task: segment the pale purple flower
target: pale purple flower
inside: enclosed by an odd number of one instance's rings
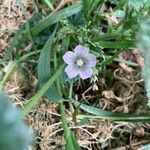
[[[93,73],[93,69],[92,69],[96,64],[97,60],[96,62],[96,56],[92,54],[90,54],[88,48],[84,47],[80,45],[79,45],[75,47],[74,52],[72,51],[68,51],[64,54],[63,59],[68,65],[65,69],[66,74],[68,75],[70,79],[71,79],[77,76],[78,74],[82,79],[86,79],[91,77]]]

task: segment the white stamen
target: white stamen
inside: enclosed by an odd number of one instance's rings
[[[81,67],[84,63],[82,59],[78,59],[80,60],[76,60],[78,61],[76,62],[79,67]]]

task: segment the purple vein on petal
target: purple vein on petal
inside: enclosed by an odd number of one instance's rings
[[[87,56],[89,53],[89,52],[88,48],[84,47],[80,45],[79,45],[75,47],[74,52],[78,54],[83,56]]]
[[[88,66],[89,64],[89,67],[94,67],[96,65],[97,59],[96,61],[96,56],[92,54],[89,54],[89,56],[87,58],[89,62]]]
[[[71,64],[73,63],[76,56],[76,54],[75,53],[71,51],[67,51],[63,56],[63,60],[66,62],[64,63]]]
[[[91,68],[87,68],[86,70],[83,70],[79,72],[79,74],[82,79],[86,79],[91,77],[93,72]]]
[[[78,74],[78,69],[76,68],[72,65],[68,65],[65,69],[66,74],[68,75],[70,79],[71,79],[77,76]]]

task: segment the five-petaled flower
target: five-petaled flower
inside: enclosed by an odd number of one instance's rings
[[[77,76],[78,74],[82,79],[86,79],[91,77],[93,73],[93,68],[96,64],[97,60],[96,61],[96,56],[92,54],[89,53],[89,49],[80,45],[79,45],[75,47],[74,52],[72,51],[68,51],[64,54],[63,59],[68,65],[65,69],[66,74],[68,75],[70,79],[71,79]]]

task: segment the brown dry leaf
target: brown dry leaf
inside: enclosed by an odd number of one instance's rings
[[[139,126],[140,127],[137,127],[135,132],[139,137],[144,136],[145,132],[145,129],[143,127]]]
[[[102,93],[102,96],[104,96],[104,98],[109,99],[115,99],[117,97],[113,94],[115,93],[111,90],[107,91],[103,91]]]
[[[52,128],[49,126],[45,125],[44,127],[43,125],[43,130],[41,132],[41,137],[45,139],[46,140],[50,139],[49,138],[49,136],[52,132]]]
[[[127,72],[131,73],[133,70],[132,68],[127,65],[123,63],[119,63],[120,67]]]
[[[111,132],[113,128],[113,124],[109,122],[110,123],[106,122],[100,122],[98,123],[97,121],[97,124],[96,129],[97,129],[95,133],[93,133],[93,136],[98,137],[96,138],[100,138],[98,139],[102,142],[107,140],[111,138],[111,134],[113,134]]]
[[[40,146],[40,150],[51,150],[49,146],[47,145],[42,144],[44,143],[40,143],[39,146]]]
[[[123,108],[123,113],[129,113],[129,110],[128,105],[124,105]]]
[[[42,104],[41,102],[39,106],[41,111],[44,112],[46,108],[45,102],[44,104],[42,101]]]
[[[117,25],[119,22],[119,20],[114,16],[108,16],[107,14],[106,18],[111,21],[113,25]]]

